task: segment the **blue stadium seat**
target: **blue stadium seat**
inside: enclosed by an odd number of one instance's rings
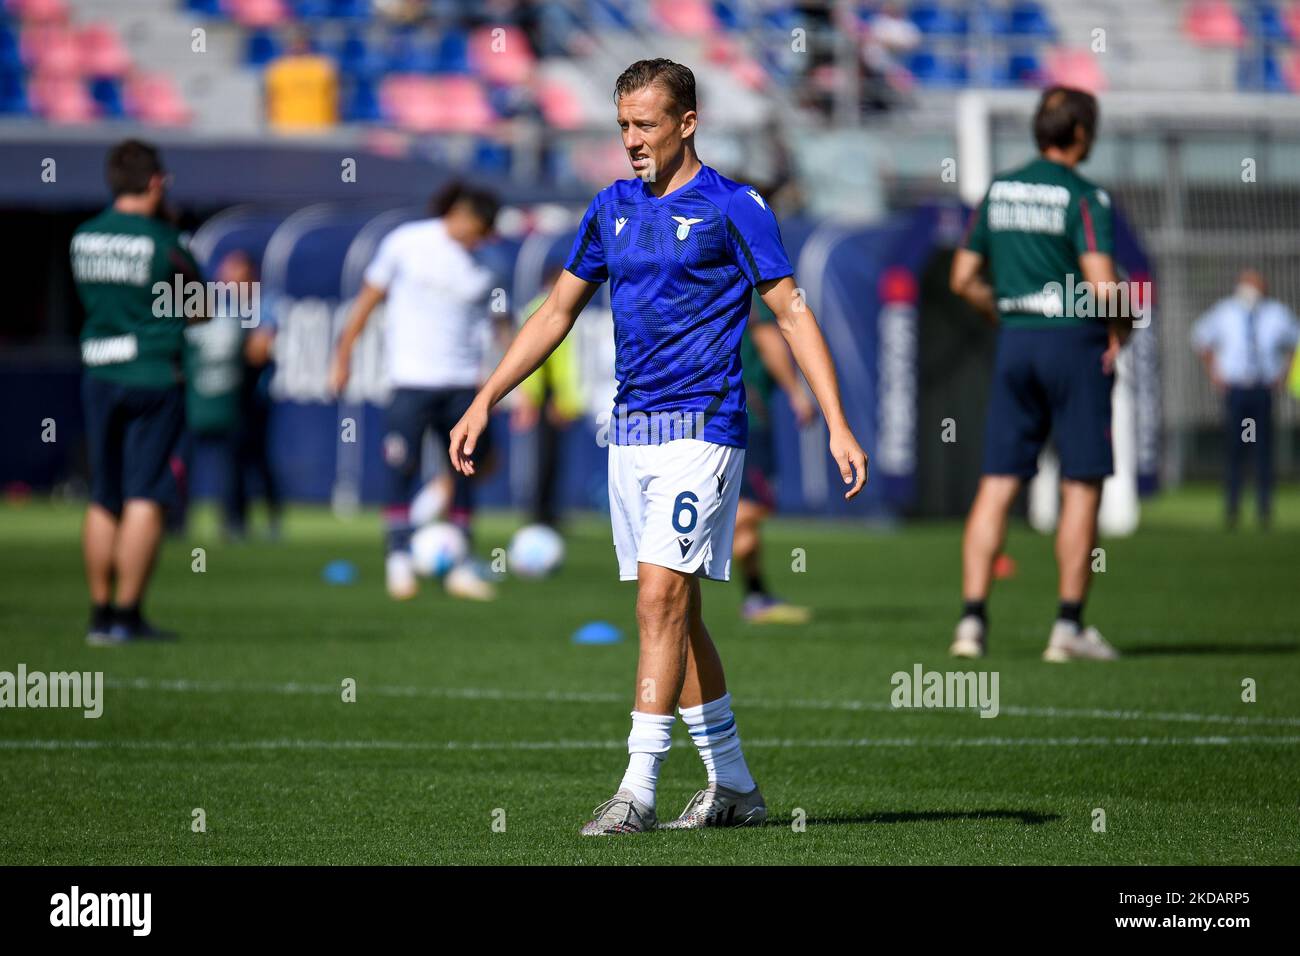
[[[938,3],[916,3],[909,12],[910,19],[923,34],[938,36],[956,36],[965,35],[968,30],[968,21],[964,14]]]
[[[714,0],[712,7],[715,16],[722,28],[729,31],[744,29],[748,24],[749,19],[741,5],[732,0]]]
[[[467,34],[460,30],[453,28],[443,35],[438,45],[436,70],[441,73],[462,74],[471,72],[469,57],[469,39]]]
[[[111,119],[122,118],[126,113],[120,83],[116,79],[104,77],[93,80],[91,84],[91,96],[104,118]]]
[[[1041,61],[1033,51],[1013,51],[1008,58],[1008,71],[1011,82],[1018,85],[1037,86],[1041,77],[1042,67]]]
[[[31,112],[26,96],[24,75],[21,70],[8,67],[0,67],[0,114],[13,115],[25,115]]]
[[[370,18],[371,8],[370,0],[330,0],[330,8],[329,15],[337,19],[347,19],[364,20]]]
[[[1290,32],[1282,15],[1274,4],[1261,2],[1253,5],[1243,18],[1244,24],[1262,39],[1269,42],[1290,43],[1292,38]]]
[[[22,64],[20,46],[17,35],[10,28],[8,24],[0,23],[0,69],[9,66],[21,68]]]
[[[476,144],[473,168],[476,174],[494,174],[505,176],[509,174],[511,163],[511,152],[508,147],[491,140],[479,139]]]
[[[1009,35],[1012,31],[1010,18],[1000,9],[988,6],[974,8],[969,16],[969,32],[976,34],[982,33],[989,36],[998,37]]]
[[[434,73],[439,66],[436,42],[433,38],[411,31],[399,31],[390,36],[386,52],[387,61],[386,66],[388,71],[402,73]]]
[[[1238,62],[1238,85],[1241,89],[1262,92],[1286,93],[1290,91],[1281,67],[1271,49],[1265,49],[1259,52],[1242,54]]]
[[[1013,3],[1009,13],[1009,32],[1014,35],[1038,37],[1046,39],[1055,38],[1056,32],[1047,14],[1038,3],[1026,1]]]
[[[281,43],[274,33],[268,30],[257,30],[250,33],[248,37],[245,58],[248,64],[256,66],[264,66],[279,56],[282,51]]]
[[[342,88],[342,116],[345,122],[376,122],[382,118],[378,98],[373,79],[369,76],[353,74],[344,77]]]
[[[907,61],[907,67],[919,85],[934,88],[951,88],[965,86],[968,77],[965,65],[959,59],[942,57],[932,51],[923,49],[911,54]]]
[[[186,0],[186,9],[191,12],[202,15],[216,17],[224,15],[221,6],[221,0]]]
[[[291,5],[294,16],[300,20],[322,20],[328,18],[331,14],[330,0],[291,0]]]
[[[620,4],[611,0],[588,0],[588,15],[586,19],[591,26],[597,28],[628,30],[634,29],[634,24]]]
[[[341,69],[346,73],[370,76],[378,75],[384,71],[386,64],[386,58],[382,50],[368,39],[365,33],[360,31],[353,31],[346,34],[339,49],[338,56]]]

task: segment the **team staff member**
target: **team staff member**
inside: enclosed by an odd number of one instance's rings
[[[1040,156],[1019,168],[997,176],[976,213],[963,248],[956,251],[950,277],[951,289],[1001,324],[987,423],[983,475],[967,521],[963,543],[963,610],[950,652],[957,657],[980,657],[986,652],[986,604],[995,560],[1005,541],[1007,514],[1023,482],[1034,475],[1039,454],[1050,430],[1061,459],[1061,507],[1056,546],[1059,580],[1059,610],[1043,657],[1046,661],[1111,660],[1119,656],[1095,628],[1082,626],[1103,479],[1113,471],[1111,390],[1118,351],[1131,330],[1131,319],[1111,316],[1108,321],[1077,317],[1059,290],[1081,287],[1078,277],[1098,291],[1115,287],[1110,200],[1105,192],[1075,172],[1075,167],[1087,158],[1096,135],[1098,108],[1093,95],[1077,90],[1054,86],[1041,97],[1032,127]],[[980,278],[986,260],[993,285]]]
[[[1231,528],[1237,524],[1244,460],[1250,443],[1242,438],[1246,420],[1253,421],[1257,476],[1256,508],[1261,527],[1270,525],[1273,482],[1273,392],[1285,383],[1300,334],[1295,316],[1285,304],[1267,297],[1265,279],[1261,273],[1250,268],[1241,274],[1234,294],[1216,303],[1193,328],[1193,342],[1212,384],[1224,395],[1227,474],[1226,491],[1226,519]]]
[[[167,178],[156,147],[129,139],[109,152],[106,177],[114,198],[111,207],[77,228],[71,243],[72,272],[87,316],[80,336],[84,371],[82,385],[91,472],[91,495],[83,529],[83,554],[92,607],[87,642],[107,645],[176,636],[151,627],[140,610],[164,530],[165,509],[175,501],[176,484],[169,460],[184,423],[184,395],[180,382],[186,320],[178,302],[156,314],[154,284],[196,281],[200,273],[176,229],[160,220]]]

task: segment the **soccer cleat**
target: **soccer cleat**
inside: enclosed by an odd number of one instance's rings
[[[1059,620],[1053,626],[1048,645],[1043,654],[1043,660],[1050,662],[1065,662],[1073,660],[1087,660],[1110,661],[1118,658],[1119,654],[1101,635],[1094,626],[1083,629],[1071,622]]]
[[[804,624],[809,622],[812,616],[810,609],[788,603],[780,599],[764,594],[755,593],[746,597],[742,605],[741,612],[742,618],[749,623],[766,624]]]
[[[965,658],[982,658],[986,651],[985,623],[973,615],[968,615],[961,618],[956,627],[950,651],[950,656]]]
[[[465,561],[452,568],[443,579],[447,593],[459,598],[480,601],[490,601],[496,598],[496,588],[487,580],[482,572],[471,562]]]
[[[711,827],[733,827],[761,825],[766,820],[767,808],[757,785],[750,793],[742,793],[712,782],[706,789],[697,792],[677,819],[661,825],[659,829],[697,829]]]
[[[580,834],[586,836],[614,835],[647,832],[656,829],[656,817],[655,810],[638,802],[632,792],[622,788],[610,799],[593,810],[593,819],[581,827]]]
[[[115,623],[105,631],[90,631],[87,635],[87,643],[93,646],[115,646],[133,643],[153,643],[177,641],[179,636],[177,632],[156,628],[142,619],[133,624]]]
[[[395,600],[408,600],[416,596],[419,588],[412,557],[409,552],[394,551],[388,554],[386,561],[386,585],[389,596]]]

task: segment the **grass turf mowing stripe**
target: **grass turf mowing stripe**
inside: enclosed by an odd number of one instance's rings
[[[0,740],[0,750],[404,750],[408,751],[539,750],[622,750],[627,744],[622,740],[600,741],[561,740],[555,741],[449,741],[303,740],[203,741],[131,740],[115,741],[85,740],[14,740]],[[928,748],[979,747],[1232,746],[1278,745],[1293,746],[1300,744],[1300,736],[1266,735],[1217,736],[1184,737],[1059,737],[1037,738],[993,737],[947,738],[873,738],[806,740],[788,739],[758,739],[744,741],[745,747],[773,749],[911,747]]]
[[[1063,719],[1084,719],[1225,724],[1235,726],[1263,726],[1300,727],[1300,717],[1253,717],[1213,714],[1019,706],[1003,705],[998,709],[1001,715]],[[626,694],[591,692],[535,692],[488,688],[447,688],[379,685],[366,687],[366,692],[382,696],[434,699],[597,704],[625,703]],[[278,683],[170,679],[154,680],[140,678],[127,680],[109,679],[104,682],[109,689],[156,690],[176,692],[225,693],[261,692],[265,693],[338,695],[338,685],[294,682]],[[838,700],[741,698],[736,705],[742,708],[864,711],[909,713],[917,708],[896,708],[887,703],[852,700]],[[927,714],[941,709],[920,709]]]

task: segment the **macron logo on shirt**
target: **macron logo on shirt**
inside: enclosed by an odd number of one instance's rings
[[[618,236],[626,225],[628,221],[628,217],[620,217],[615,220],[615,236]]]
[[[755,189],[751,188],[746,193],[762,208],[766,208],[765,204],[761,196],[757,193]]]

